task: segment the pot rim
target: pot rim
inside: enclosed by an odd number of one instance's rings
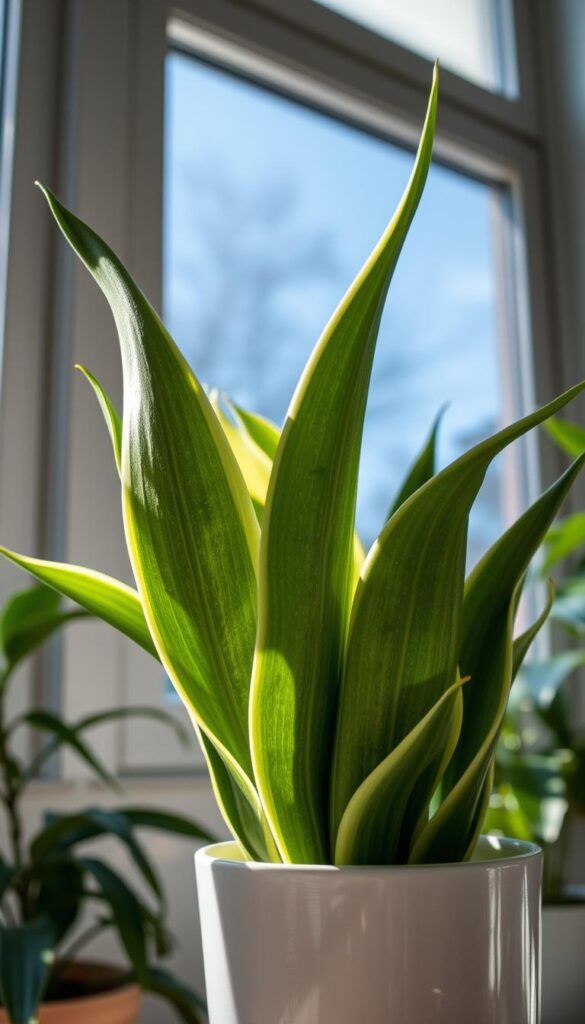
[[[473,859],[469,861],[457,862],[387,865],[359,865],[339,866],[327,864],[299,864],[249,861],[244,859],[238,844],[232,840],[205,846],[196,852],[195,859],[197,865],[220,863],[235,869],[254,872],[321,873],[360,876],[371,874],[390,874],[409,873],[425,870],[439,873],[446,870],[471,871],[491,867],[506,868],[542,855],[542,850],[537,844],[523,840],[489,835],[481,835]],[[477,856],[477,848],[483,856]]]

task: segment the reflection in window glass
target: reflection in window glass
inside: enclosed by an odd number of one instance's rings
[[[180,54],[168,56],[165,173],[164,316],[199,378],[281,424],[296,382],[320,332],[391,216],[410,172],[413,157],[400,148]],[[443,465],[495,428],[502,416],[498,354],[495,284],[490,228],[491,189],[458,173],[435,166],[394,278],[381,327],[365,428],[358,505],[358,528],[367,546],[380,530],[386,511],[439,408],[449,402],[441,432],[440,461]],[[501,529],[501,468],[496,464],[486,480],[471,526],[469,562],[474,562]]]
[[[505,83],[502,79],[502,63],[498,42],[511,27],[512,23],[506,0],[382,0],[314,0],[318,3],[432,60],[439,59],[444,65],[463,77],[493,91],[504,90]]]

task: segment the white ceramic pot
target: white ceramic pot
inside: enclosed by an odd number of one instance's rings
[[[583,902],[545,906],[543,912],[542,950],[543,954],[542,979],[542,1024],[582,1024],[585,1020],[585,893],[583,893]]]
[[[210,1024],[539,1024],[540,895],[542,858],[539,849],[530,843],[487,837],[481,840],[473,863],[383,868],[273,865],[244,862],[234,843],[217,844],[197,852],[196,865]]]

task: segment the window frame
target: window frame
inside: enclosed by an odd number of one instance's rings
[[[161,303],[164,98],[164,69],[170,21],[174,42],[217,63],[240,61],[240,70],[339,117],[412,146],[416,139],[430,80],[432,62],[305,0],[54,0],[53,7],[23,0],[23,30],[8,280],[15,298],[8,304],[4,399],[1,410],[3,439],[19,436],[17,451],[26,464],[13,494],[8,497],[9,479],[17,456],[9,452],[0,481],[0,505],[9,543],[19,549],[96,566],[118,574],[126,561],[120,529],[108,534],[103,524],[120,521],[119,487],[98,411],[69,369],[75,362],[88,363],[120,402],[120,364],[109,313],[84,271],[76,266],[29,186],[34,177],[43,177],[113,244],[155,306]],[[512,198],[510,225],[499,252],[503,290],[520,341],[509,346],[518,359],[516,403],[521,410],[569,385],[577,363],[566,337],[562,339],[563,360],[556,359],[552,340],[558,283],[549,241],[556,219],[544,170],[549,141],[540,110],[534,71],[543,44],[540,15],[531,17],[529,0],[514,0],[520,98],[513,102],[443,70],[437,148],[438,160],[509,187]],[[72,628],[53,658],[52,671],[44,670],[44,699],[74,716],[87,706],[89,691],[94,704],[116,704],[133,672],[142,672],[130,645],[99,622]],[[31,382],[15,364],[16,347],[32,311],[25,309],[32,268],[32,292],[39,302],[27,341],[34,368],[35,406],[22,438],[22,403],[30,404]],[[537,488],[541,471],[548,480],[561,463],[551,446],[528,446],[529,494]],[[99,753],[127,772],[123,730],[111,728],[95,739]],[[79,767],[66,755],[62,767],[64,777],[79,777]],[[41,112],[49,103],[51,118],[44,129]],[[26,522],[20,520],[22,506],[30,510]]]

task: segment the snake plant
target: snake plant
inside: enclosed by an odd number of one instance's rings
[[[158,317],[110,247],[44,188],[50,208],[64,235],[106,296],[117,326],[123,365],[124,399],[122,420],[97,379],[87,375],[104,411],[120,473],[124,527],[136,589],[88,569],[42,561],[3,550],[14,562],[132,638],[160,660],[185,704],[204,750],[218,804],[247,858],[298,863],[377,864],[462,860],[473,851],[489,795],[494,751],[514,674],[548,609],[523,637],[513,638],[514,618],[528,564],[584,460],[579,458],[495,544],[465,580],[468,516],[490,463],[507,445],[558,411],[585,386],[581,384],[471,449],[442,471],[433,474],[431,439],[401,490],[396,505],[363,563],[354,525],[361,437],[376,338],[389,283],[424,187],[431,159],[437,104],[437,70],[412,174],[391,222],[321,335],[297,386],[281,432],[244,409],[233,420],[218,411]]]

